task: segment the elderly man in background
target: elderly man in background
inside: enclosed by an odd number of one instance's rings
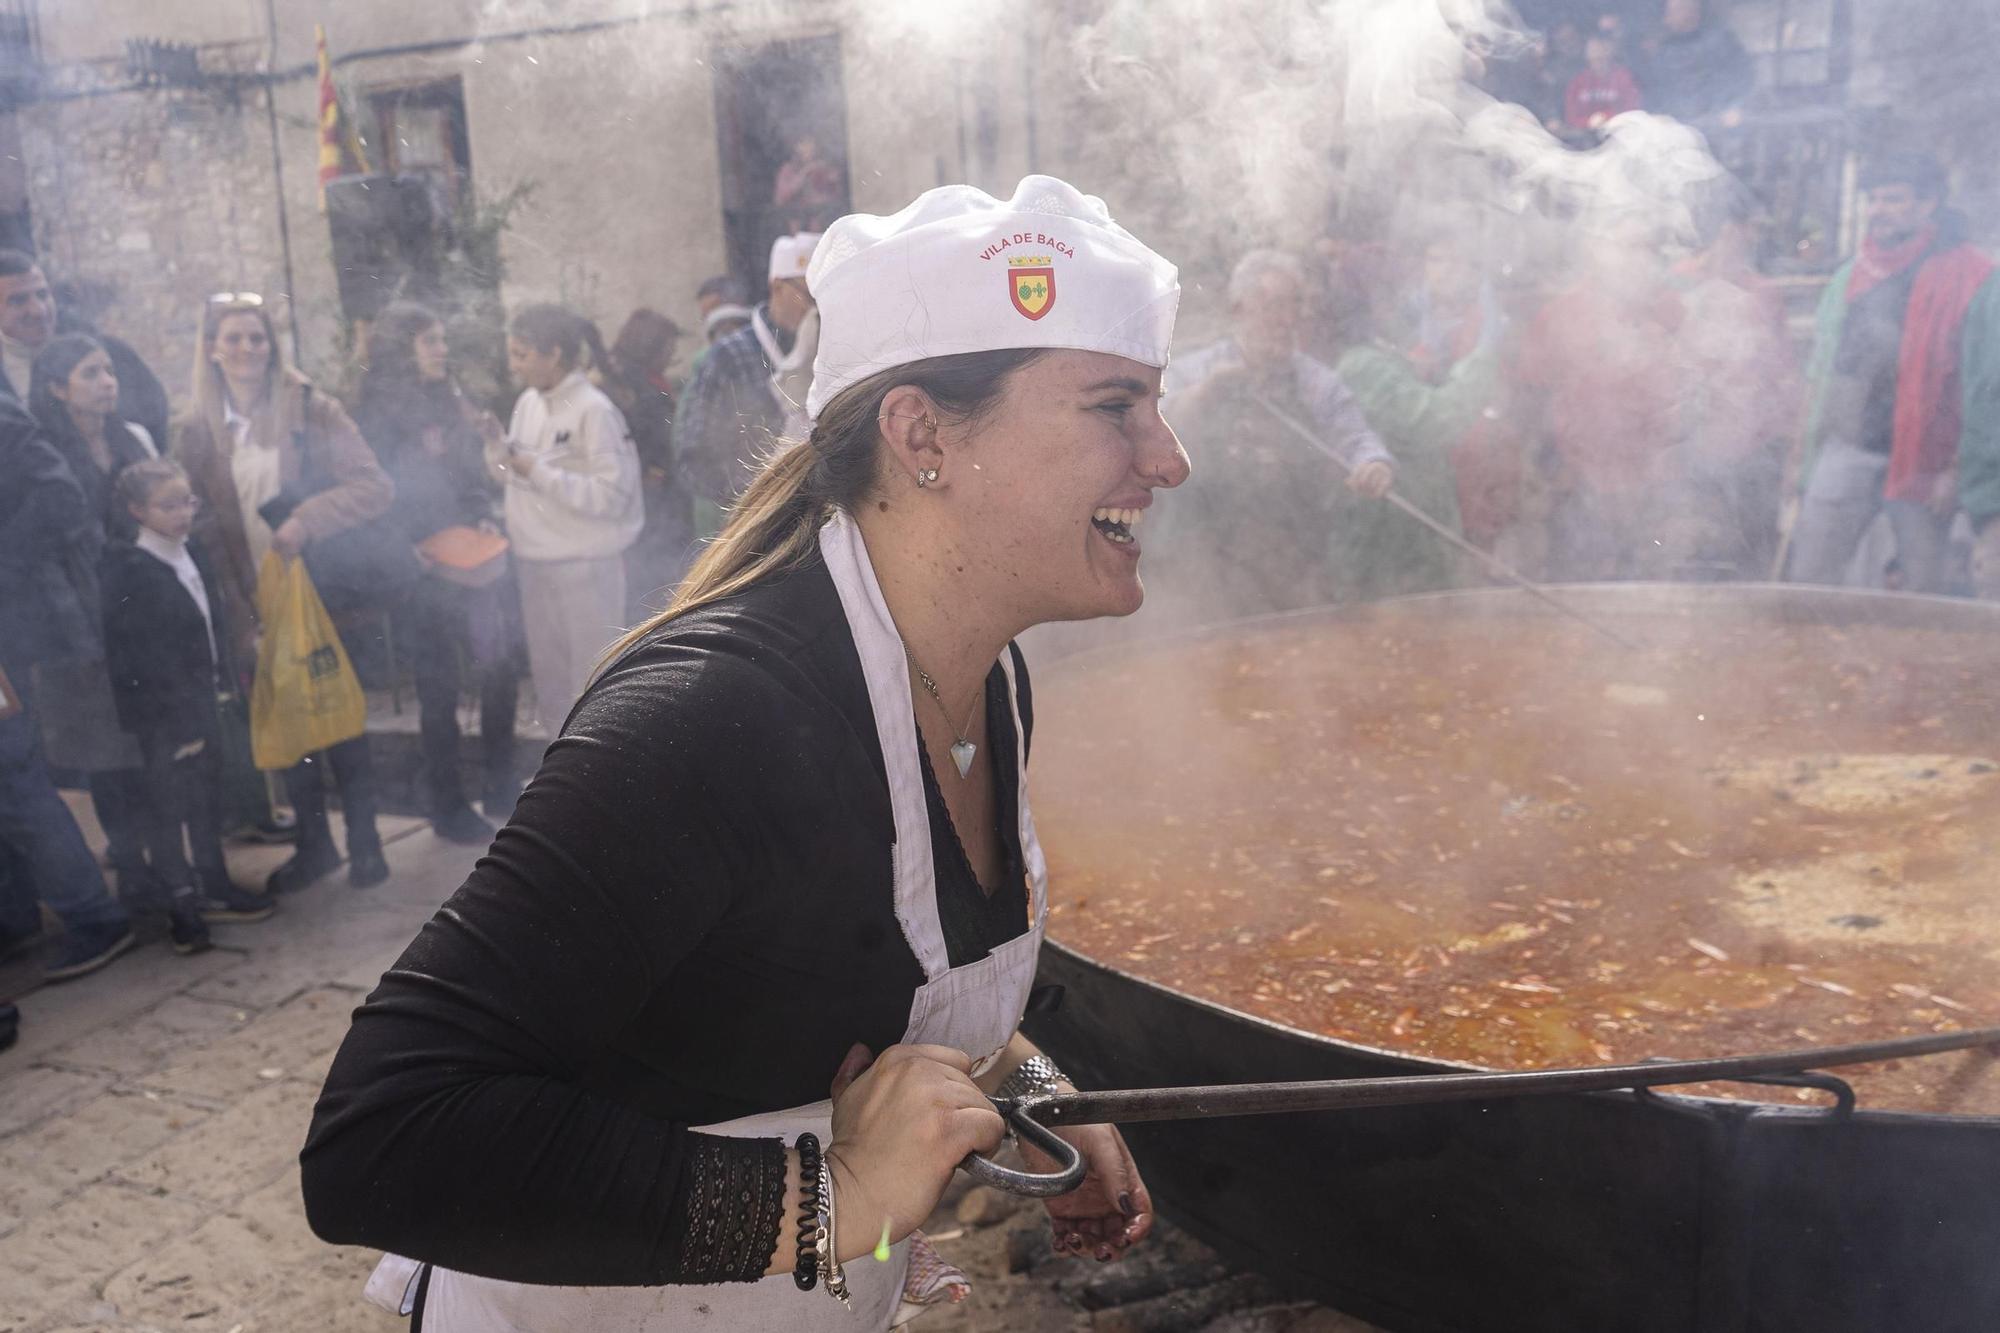
[[[1278,251],[1257,249],[1238,261],[1229,285],[1233,332],[1220,341],[1174,361],[1166,375],[1166,413],[1194,463],[1193,478],[1176,502],[1163,539],[1170,572],[1160,580],[1170,600],[1187,599],[1201,615],[1228,616],[1289,609],[1336,600],[1347,593],[1347,581],[1334,555],[1343,491],[1375,499],[1387,493],[1395,477],[1393,462],[1342,380],[1331,368],[1298,349],[1305,273],[1296,258]],[[1286,426],[1275,412],[1307,424],[1338,457],[1330,459]]]
[[[155,451],[164,452],[168,444],[169,400],[164,388],[132,347],[119,340],[100,334],[80,322],[62,318],[53,289],[36,259],[22,251],[0,248],[0,390],[25,405],[29,393],[33,360],[59,333],[82,332],[97,338],[111,359],[119,387],[117,412],[127,423],[141,427]]]
[[[717,275],[705,280],[696,290],[697,311],[701,317],[704,343],[692,362],[691,373],[699,370],[714,343],[730,334],[748,327],[752,315],[742,283],[731,275]]]
[[[814,232],[779,237],[771,251],[767,299],[752,312],[748,326],[715,340],[697,365],[675,418],[674,433],[682,476],[698,501],[696,524],[700,537],[712,536],[719,528],[720,509],[731,504],[753,475],[752,463],[782,439],[804,440],[809,427],[804,411],[818,340],[818,316],[804,276],[819,238]]]
[[[1810,414],[1804,442],[1803,491],[1790,543],[1787,578],[1798,583],[1840,584],[1865,533],[1882,512],[1889,516],[1905,589],[1935,594],[1948,588],[1949,531],[1961,505],[1982,533],[1980,566],[1990,572],[1996,556],[1993,516],[2000,511],[2000,422],[2000,284],[1992,280],[1994,262],[1965,241],[1965,220],[1945,205],[1948,178],[1938,161],[1926,153],[1891,153],[1868,162],[1861,180],[1868,197],[1868,228],[1860,253],[1834,274],[1820,303],[1808,377]]]

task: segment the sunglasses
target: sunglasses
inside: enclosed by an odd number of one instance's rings
[[[235,305],[253,307],[261,307],[264,303],[264,299],[260,294],[253,292],[220,292],[207,297],[207,303],[212,306]]]

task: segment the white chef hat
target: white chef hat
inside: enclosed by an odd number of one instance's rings
[[[832,223],[812,259],[807,282],[820,310],[820,336],[807,410],[812,419],[842,390],[882,370],[938,356],[1016,348],[1069,348],[1109,353],[1156,367],[1165,366],[1180,293],[1176,268],[1113,222],[1103,201],[1051,176],[1030,175],[1004,203],[969,185],[934,188],[894,215],[850,214]]]
[[[821,239],[821,233],[801,232],[778,237],[773,243],[769,264],[769,278],[773,281],[790,278],[805,278],[816,247]]]

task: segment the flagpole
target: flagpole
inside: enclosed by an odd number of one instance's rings
[[[270,43],[265,84],[267,115],[271,142],[276,190],[276,201],[286,293],[286,306],[292,343],[292,354],[295,363],[305,360],[301,339],[283,166],[283,155],[275,106],[279,52],[276,0],[266,0],[267,24]]]

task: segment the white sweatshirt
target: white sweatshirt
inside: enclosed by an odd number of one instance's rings
[[[523,559],[551,561],[608,557],[624,551],[639,534],[643,521],[640,465],[627,425],[617,407],[579,371],[572,372],[548,393],[528,388],[516,402],[506,439],[490,453],[491,462],[505,463],[510,445],[533,459],[525,471],[508,471],[504,514],[514,553]]]

